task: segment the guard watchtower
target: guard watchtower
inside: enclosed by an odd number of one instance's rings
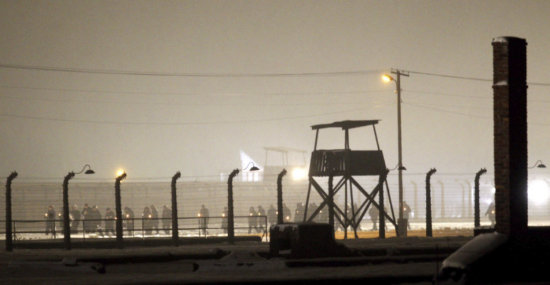
[[[375,126],[379,120],[348,120],[325,124],[313,125],[312,129],[316,131],[314,150],[311,155],[309,174],[309,183],[304,216],[304,222],[311,222],[327,206],[329,217],[329,223],[334,226],[334,219],[336,219],[344,229],[346,239],[347,237],[347,228],[351,226],[357,239],[357,228],[370,207],[374,207],[378,210],[380,223],[379,230],[380,237],[385,237],[385,218],[397,228],[386,177],[389,171],[386,167],[383,154],[380,149]],[[355,128],[372,126],[377,148],[376,150],[351,150],[349,146],[349,130]],[[343,149],[317,150],[319,131],[327,128],[341,128],[345,134],[345,144]],[[356,176],[378,176],[378,182],[370,192],[354,178]],[[308,209],[312,186],[324,201],[315,209]],[[344,188],[344,209],[340,208],[334,201],[334,196]],[[328,177],[327,192],[317,180],[322,177]],[[384,206],[384,187],[387,193],[391,216]],[[356,198],[360,203],[357,207],[353,196],[353,186],[361,193]],[[340,180],[333,186],[333,181],[335,177]],[[361,196],[365,199],[361,202]],[[375,200],[378,194],[378,201]]]

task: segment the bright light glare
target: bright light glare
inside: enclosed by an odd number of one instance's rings
[[[118,177],[125,173],[126,172],[122,169],[118,169],[116,172],[116,177]]]
[[[296,181],[298,180],[302,180],[306,178],[307,176],[307,172],[305,168],[297,167],[292,170],[292,179]]]
[[[546,203],[550,197],[550,189],[549,184],[542,180],[532,180],[528,185],[528,199],[530,200],[537,205],[542,205]]]
[[[382,77],[382,81],[386,83],[387,83],[391,82],[393,78],[390,76],[386,74],[383,74]]]

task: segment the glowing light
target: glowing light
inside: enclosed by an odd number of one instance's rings
[[[305,168],[297,167],[292,170],[292,179],[296,181],[305,179],[307,176],[307,172]]]
[[[116,172],[116,177],[118,177],[124,174],[126,172],[122,169],[118,169]]]
[[[546,203],[550,197],[550,188],[547,182],[546,182],[542,180],[532,180],[528,185],[528,199],[530,200],[537,205],[542,205]]]
[[[381,78],[383,79],[381,80],[385,83],[388,83],[392,81],[393,79],[390,75],[386,74],[383,74]]]

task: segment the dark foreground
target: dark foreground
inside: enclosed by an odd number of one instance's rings
[[[77,249],[69,251],[61,249],[16,249],[12,252],[0,252],[0,273],[3,284],[200,284],[208,283],[215,284],[279,284],[300,283],[331,284],[335,283],[368,284],[431,284],[442,260],[468,241],[472,237],[411,238],[367,239],[339,241],[360,254],[356,257],[307,259],[288,259],[283,257],[269,258],[269,244],[263,243],[242,241],[233,246],[225,243],[183,245],[178,247],[169,246],[155,247],[138,247],[123,249]]]

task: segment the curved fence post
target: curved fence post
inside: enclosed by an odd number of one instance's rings
[[[179,242],[179,229],[178,222],[177,201],[177,196],[176,185],[177,179],[181,178],[181,174],[179,171],[172,177],[171,186],[171,196],[172,218],[172,238],[174,246],[178,246]]]
[[[123,246],[122,218],[121,203],[120,185],[122,180],[128,175],[124,172],[123,174],[117,177],[115,181],[115,197],[116,219],[116,243],[118,248],[122,248]]]
[[[282,180],[283,176],[287,173],[286,169],[283,169],[279,174],[277,180],[277,212],[278,210],[277,217],[277,224],[281,224],[284,223],[283,214],[284,216],[283,209],[283,203],[282,184]]]
[[[6,184],[6,198],[5,202],[6,204],[5,225],[6,229],[5,234],[5,247],[6,251],[13,251],[13,244],[12,225],[12,221],[11,198],[11,186],[12,180],[16,178],[18,173],[14,171],[7,177]]]
[[[228,241],[230,244],[234,244],[234,219],[233,198],[233,178],[239,173],[239,169],[234,169],[230,174],[228,180]]]
[[[75,172],[70,172],[64,177],[63,184],[63,207],[62,211],[63,211],[62,219],[64,239],[64,246],[66,250],[70,250],[71,248],[71,235],[70,230],[69,207],[68,188],[69,180],[71,179],[75,176]]]
[[[481,168],[476,174],[475,179],[474,200],[474,227],[476,228],[480,226],[480,207],[479,198],[480,195],[479,190],[480,192],[479,186],[480,188],[479,182],[480,176],[486,173],[487,171],[485,168]]]
[[[431,237],[433,236],[432,229],[432,219],[431,198],[431,182],[430,184],[431,177],[437,170],[433,168],[429,170],[429,171],[426,175],[426,235],[427,237]]]

